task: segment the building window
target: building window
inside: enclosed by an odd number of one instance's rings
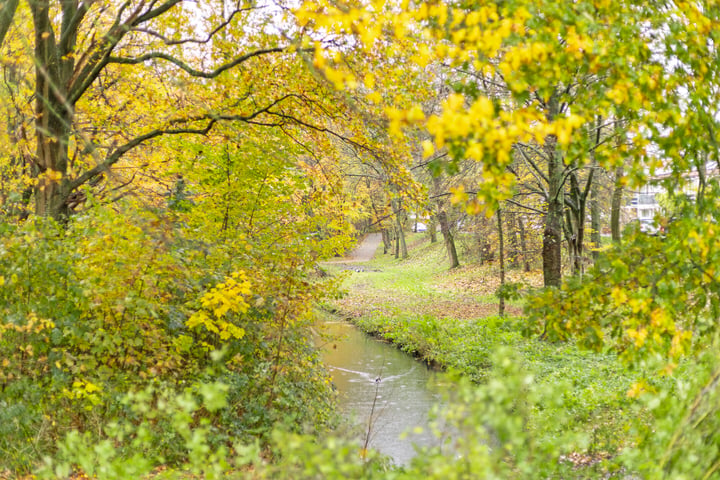
[[[655,211],[655,209],[649,209],[645,208],[639,210],[639,218],[643,219],[652,218],[653,218]]]

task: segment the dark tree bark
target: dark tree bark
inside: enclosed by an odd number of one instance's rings
[[[543,150],[547,162],[548,196],[548,203],[543,234],[543,247],[542,251],[544,283],[546,287],[550,286],[559,287],[562,279],[562,252],[561,248],[564,205],[564,176],[565,168],[563,159],[557,147],[557,137],[549,134],[545,139]],[[546,117],[547,121],[553,121],[560,112],[560,105],[557,91],[548,100],[546,108]]]
[[[270,110],[293,95],[285,95],[249,114],[220,116],[217,112],[200,112],[190,117],[181,117],[167,121],[168,127],[149,130],[119,145],[113,145],[105,151],[98,149],[93,143],[75,134],[75,107],[104,71],[112,64],[139,65],[150,61],[161,62],[182,70],[194,78],[213,79],[255,57],[287,51],[287,47],[260,48],[231,58],[210,72],[197,70],[165,51],[151,51],[136,57],[113,56],[123,41],[131,34],[159,17],[173,15],[173,8],[182,0],[125,3],[112,14],[112,9],[98,8],[92,11],[99,3],[94,1],[64,0],[58,3],[45,0],[27,0],[33,22],[35,79],[34,92],[36,122],[35,127],[36,150],[33,162],[33,175],[38,178],[34,191],[36,214],[62,220],[69,214],[71,198],[79,187],[97,180],[130,151],[152,139],[165,135],[206,134],[220,121],[251,121],[261,114],[278,114]],[[69,148],[71,142],[97,156],[95,166],[74,174],[68,172]],[[18,0],[5,0],[0,7],[0,45],[14,21]],[[107,25],[104,31],[98,31],[84,49],[78,49],[78,39],[84,23],[95,21],[97,26]],[[204,40],[187,40],[205,44],[229,23],[223,22]],[[306,122],[284,116],[282,122],[294,121],[312,129]],[[101,20],[95,15],[105,15]]]
[[[584,248],[585,226],[587,200],[589,196],[594,179],[594,169],[590,169],[583,189],[580,188],[580,182],[576,169],[569,174],[570,184],[570,193],[566,196],[567,214],[567,219],[565,228],[570,254],[571,263],[574,274],[583,274]]]
[[[548,164],[550,198],[549,198],[543,234],[543,246],[542,250],[543,264],[544,286],[560,287],[562,276],[561,270],[562,262],[562,254],[561,249],[563,214],[564,209],[563,200],[562,177],[563,169],[561,163],[554,153],[552,153]],[[545,148],[548,152],[555,147],[556,140],[554,136],[550,136],[546,139]]]
[[[451,269],[459,267],[460,265],[455,243],[447,213],[445,209],[446,202],[443,202],[442,197],[438,195],[436,205],[437,212],[435,216],[440,227],[447,253],[451,263]],[[433,177],[433,186],[435,191],[437,192],[441,191],[441,181],[439,177]]]
[[[593,261],[597,260],[601,243],[600,220],[599,177],[599,173],[596,157],[596,152],[601,143],[603,132],[602,117],[598,115],[596,118],[594,136],[594,148],[591,149],[590,154],[592,171],[598,175],[598,178],[594,180],[590,186],[590,190],[589,194],[591,225],[591,246]]]
[[[615,172],[615,183],[611,203],[611,235],[613,242],[619,243],[621,242],[620,219],[623,195],[624,188],[623,186],[622,179],[624,175],[624,167],[618,167]]]
[[[600,205],[598,189],[600,189],[596,181],[591,188],[590,201],[591,229],[591,240],[592,256],[594,260],[597,260],[599,253],[599,249],[601,245],[601,233],[600,210]]]
[[[531,268],[529,260],[529,253],[527,248],[527,244],[526,231],[523,218],[521,215],[518,219],[518,223],[520,238],[524,268],[524,272],[530,272]]]
[[[57,219],[67,218],[68,210],[66,201],[70,191],[69,181],[66,176],[68,161],[68,150],[71,133],[75,103],[70,100],[69,83],[74,67],[74,55],[66,55],[72,51],[76,41],[78,31],[74,29],[63,30],[60,44],[56,42],[50,18],[50,1],[30,1],[29,5],[32,13],[35,35],[36,81],[35,79],[36,151],[34,174],[39,179],[35,192],[35,213],[42,216],[50,216]],[[77,5],[72,2],[63,2],[63,18],[78,14]]]
[[[392,203],[395,219],[395,226],[397,234],[396,259],[399,256],[404,259],[409,257],[408,253],[404,231],[404,210],[402,207],[402,203],[400,199],[394,199]]]
[[[390,230],[384,227],[381,231],[382,238],[383,244],[383,254],[386,254],[392,250],[392,240]]]
[[[509,246],[508,259],[511,266],[515,268],[520,265],[520,252],[517,227],[516,214],[510,211],[506,213],[509,237]]]
[[[445,210],[438,206],[438,212],[437,217],[439,223],[451,264],[451,269],[459,267],[460,265],[456,248],[454,239]]]
[[[499,244],[498,247],[500,278],[500,288],[504,287],[505,283],[505,273],[504,250],[504,240],[502,216],[502,210],[499,208],[496,215],[497,219],[498,237]],[[505,301],[504,296],[500,295],[499,302],[499,315],[504,317],[505,309]]]
[[[428,228],[428,232],[430,237],[430,243],[436,243],[437,241],[437,221],[435,216],[434,215],[430,217],[427,228]]]
[[[400,246],[400,240],[399,242],[400,237],[397,226],[396,224],[394,227],[395,242],[394,251],[394,258],[397,259],[399,258]]]

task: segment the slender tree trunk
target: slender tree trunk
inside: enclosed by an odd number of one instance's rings
[[[499,252],[500,286],[501,290],[505,284],[505,274],[504,251],[504,237],[503,232],[502,211],[498,207],[497,214],[498,239],[499,241]],[[503,295],[500,295],[499,300],[499,315],[504,317],[505,309],[505,300]]]
[[[511,266],[515,268],[519,266],[520,262],[520,253],[517,227],[516,214],[513,212],[507,212],[506,215],[510,237],[509,240],[510,248],[508,254],[510,267]]]
[[[594,180],[590,188],[590,204],[591,226],[591,245],[593,261],[597,261],[599,254],[599,249],[601,245],[600,216],[599,182]],[[598,171],[598,167],[596,157],[596,151],[600,144],[602,137],[602,116],[596,116],[595,133],[595,148],[591,149],[590,155],[592,160],[591,168],[594,172]]]
[[[392,204],[395,216],[396,230],[398,238],[397,239],[396,257],[400,256],[404,259],[409,257],[408,253],[404,231],[403,224],[404,211],[401,204],[401,200],[397,199],[392,201]]]
[[[434,215],[429,219],[428,226],[428,230],[430,237],[430,242],[432,243],[436,243],[437,241],[437,221],[435,216]]]
[[[398,222],[398,235],[400,254],[401,258],[405,259],[409,256],[407,248],[406,240],[403,228],[401,222]]]
[[[563,227],[567,245],[568,253],[568,257],[570,260],[570,264],[572,267],[572,274],[579,274],[577,236],[578,228],[576,224],[576,218],[577,212],[575,212],[571,209],[566,209],[565,220]]]
[[[438,212],[437,216],[445,243],[446,248],[451,262],[451,269],[456,268],[460,266],[456,248],[454,240],[447,217],[447,214],[440,206]]]
[[[617,243],[621,243],[620,222],[620,218],[623,194],[624,187],[623,189],[622,179],[624,175],[624,167],[617,167],[615,174],[615,186],[613,192],[611,203],[611,234],[613,242]]]
[[[584,260],[585,252],[584,248],[586,213],[586,197],[584,196],[580,198],[580,202],[576,228],[576,246],[575,273],[582,275],[584,272]]]
[[[598,182],[594,182],[591,188],[590,199],[591,230],[592,258],[597,261],[601,244],[600,205],[598,188],[599,190]]]
[[[587,199],[593,184],[594,170],[591,169],[588,175],[583,189],[581,190],[578,176],[576,170],[569,174],[570,186],[570,193],[566,203],[568,204],[566,228],[566,234],[570,248],[570,252],[571,264],[573,268],[573,274],[578,275],[582,275],[583,271],[584,245]]]
[[[383,250],[384,248],[383,254],[387,254],[392,248],[392,241],[390,233],[388,229],[384,227],[381,231],[381,233],[383,244]]]
[[[398,229],[396,224],[395,229],[395,243],[394,254],[394,258],[397,259],[399,258],[400,248],[400,232],[398,232]]]
[[[522,254],[525,272],[530,272],[531,270],[529,258],[529,253],[527,248],[527,244],[526,231],[523,218],[521,215],[518,219],[518,223],[520,238]]]

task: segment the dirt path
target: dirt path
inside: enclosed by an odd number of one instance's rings
[[[380,233],[372,233],[367,235],[364,239],[346,258],[328,261],[323,263],[343,264],[352,263],[360,263],[370,261],[382,241],[382,237]]]

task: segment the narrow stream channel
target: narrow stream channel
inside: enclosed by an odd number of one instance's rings
[[[371,338],[349,323],[339,321],[325,323],[325,330],[334,339],[323,347],[324,361],[331,371],[339,395],[338,402],[343,413],[362,432],[359,440],[362,446],[370,424],[369,446],[392,458],[394,464],[407,465],[415,454],[414,444],[425,446],[439,445],[440,441],[431,434],[428,427],[428,413],[432,405],[440,401],[442,384],[440,374],[429,369],[422,363],[392,346]],[[421,433],[413,432],[416,427],[423,428]]]

